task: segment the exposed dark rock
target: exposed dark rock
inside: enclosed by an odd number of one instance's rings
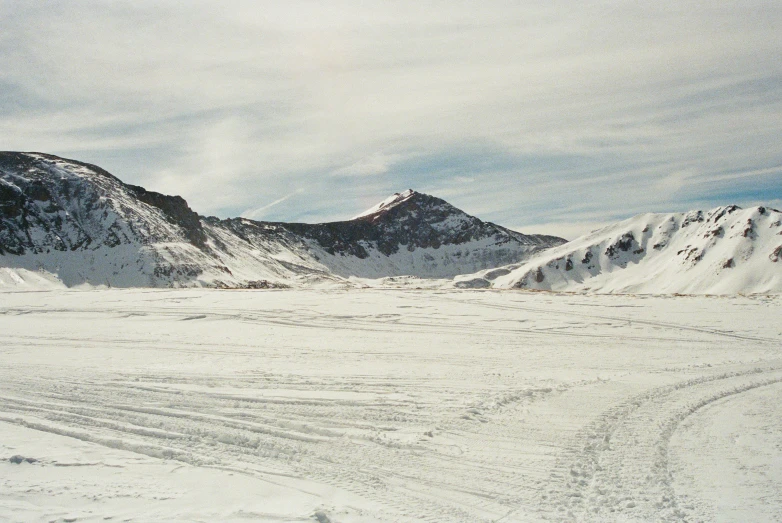
[[[678,251],[677,255],[681,255],[684,254],[684,260],[689,261],[693,263],[697,263],[702,259],[706,252],[696,247],[687,246],[685,249]]]
[[[635,239],[632,232],[627,232],[620,238],[611,245],[608,246],[605,252],[606,255],[610,257],[615,257],[618,253],[618,251],[627,252],[632,248],[635,243]]]
[[[703,211],[694,211],[687,214],[681,224],[681,228],[687,228],[690,224],[695,223],[700,223],[704,221]]]
[[[742,233],[742,236],[746,238],[755,238],[754,228],[755,226],[754,222],[750,219],[748,219],[745,227]]]
[[[494,269],[485,273],[483,277],[487,280],[495,280],[496,278],[510,274],[511,270],[508,268],[503,267]]]
[[[248,281],[245,288],[250,289],[275,289],[288,288],[287,285],[266,281],[268,280],[254,280],[252,281]]]
[[[492,238],[498,246],[527,246],[535,248],[547,248],[565,243],[565,239],[544,235],[525,235],[466,214],[443,200],[429,195],[410,191],[399,194],[401,201],[396,205],[390,205],[374,213],[347,221],[316,224],[294,223],[274,223],[300,236],[314,240],[330,254],[351,255],[363,259],[369,256],[366,248],[373,247],[388,257],[403,248],[411,251],[420,248],[438,249],[443,245],[456,245],[488,238]],[[513,263],[524,256],[509,256],[506,263]]]
[[[22,455],[15,455],[11,457],[10,456],[9,461],[14,464],[30,463],[31,464],[37,462],[38,460],[34,458],[21,456]]]
[[[581,261],[582,264],[588,264],[592,260],[593,254],[591,250],[587,250],[582,260]]]
[[[467,289],[482,289],[491,287],[491,282],[486,279],[482,278],[474,278],[474,279],[459,281],[454,283],[454,288]]]
[[[139,200],[152,206],[159,208],[170,222],[181,227],[187,240],[194,245],[202,249],[206,249],[206,236],[203,230],[200,220],[199,215],[192,210],[184,199],[179,196],[170,196],[147,190],[140,186],[126,185],[129,190],[133,191]]]
[[[720,209],[720,210],[709,217],[708,222],[716,222],[723,218],[723,217],[739,210],[741,210],[741,208],[735,205],[730,205]]]

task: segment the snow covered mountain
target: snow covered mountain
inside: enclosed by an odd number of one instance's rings
[[[4,267],[51,273],[68,286],[84,283],[123,286],[159,286],[192,277],[209,270],[223,271],[215,259],[207,254],[206,237],[197,214],[191,210],[183,199],[149,192],[140,187],[127,185],[98,167],[43,154],[1,153],[0,158],[0,262]]]
[[[410,190],[396,194],[348,221],[319,224],[278,224],[288,230],[308,240],[318,259],[334,273],[343,276],[377,277],[407,275],[431,278],[451,278],[456,275],[518,262],[541,250],[565,243],[564,239],[543,235],[525,235],[469,215],[438,198]]]
[[[609,293],[674,293],[717,294],[782,292],[782,212],[765,207],[742,208],[727,205],[707,211],[667,214],[643,214],[591,233],[561,246],[544,252],[526,262],[455,278],[457,287],[482,287],[604,292]]]
[[[546,236],[527,236],[474,218],[436,198],[411,191],[398,194],[355,219],[342,222],[315,224],[267,223],[238,218],[225,220],[197,215],[179,196],[168,196],[126,184],[99,167],[46,154],[6,152],[0,155],[0,285],[34,281],[58,281],[68,286],[83,284],[131,287],[190,286],[255,287],[342,282],[350,276],[369,277],[408,275],[423,277],[449,277],[524,260],[542,249],[563,243],[563,239]]]

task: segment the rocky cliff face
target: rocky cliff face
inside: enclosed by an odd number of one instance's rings
[[[181,197],[165,195],[127,184],[97,166],[44,154],[0,152],[0,266],[53,273],[69,286],[83,283],[122,286],[177,286],[181,285],[256,286],[340,280],[352,276],[375,277],[410,275],[422,277],[447,277],[520,261],[542,249],[563,243],[562,239],[544,236],[527,236],[472,217],[437,198],[412,191],[397,194],[359,217],[341,222],[318,224],[290,224],[199,217]]]

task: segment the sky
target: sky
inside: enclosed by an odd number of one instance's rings
[[[318,222],[347,219],[392,194],[410,188],[442,198],[468,213],[523,232],[556,234],[570,239],[598,227],[640,213],[706,209],[726,204],[782,206],[782,3],[777,1],[507,1],[292,2],[58,1],[0,0],[0,149],[45,152],[100,165],[124,181],[164,193],[181,195],[201,214],[262,220]]]

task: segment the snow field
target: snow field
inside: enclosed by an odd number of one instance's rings
[[[679,520],[772,521],[782,510],[779,409],[782,378],[780,297],[594,296],[532,292],[379,290],[322,291],[115,290],[0,293],[0,520],[25,521],[130,519],[305,521],[620,521]],[[13,463],[14,455],[35,460]]]

